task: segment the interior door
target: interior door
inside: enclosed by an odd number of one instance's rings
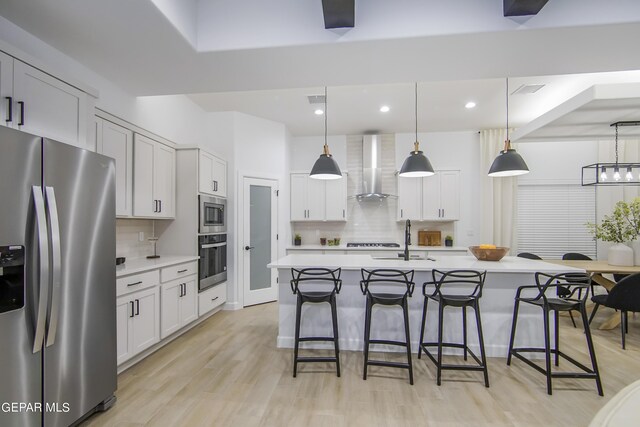
[[[245,177],[243,181],[243,260],[244,306],[253,305],[277,300],[278,291],[276,279],[277,271],[270,269],[266,266],[277,258],[277,195],[278,185],[276,180],[250,178]]]

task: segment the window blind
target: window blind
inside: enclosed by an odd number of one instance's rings
[[[563,254],[570,252],[579,252],[596,260],[596,242],[586,227],[587,222],[595,223],[596,202],[595,187],[584,187],[574,184],[561,184],[559,185],[519,185],[518,190],[518,216],[517,220],[518,252],[531,252],[544,258],[561,259]]]

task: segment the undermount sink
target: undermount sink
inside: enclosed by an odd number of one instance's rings
[[[373,259],[380,260],[403,260],[403,256],[394,256],[396,257],[390,256],[377,256],[371,255],[372,260]],[[428,259],[430,258],[425,258],[424,255],[410,255],[410,260],[423,260]]]

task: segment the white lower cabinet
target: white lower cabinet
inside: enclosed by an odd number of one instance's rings
[[[224,282],[208,289],[198,294],[198,315],[202,316],[207,313],[225,303],[227,298],[227,287],[226,282]]]
[[[122,296],[117,299],[117,363],[120,364],[157,343],[160,339],[160,299],[158,286]]]
[[[197,319],[198,315],[197,283],[195,275],[183,280],[175,280],[161,285],[161,338],[163,339],[182,328],[184,326]]]

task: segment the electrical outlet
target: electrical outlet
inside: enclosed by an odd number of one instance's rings
[[[144,242],[144,232],[140,231],[142,232],[139,232],[138,238],[139,242]]]

